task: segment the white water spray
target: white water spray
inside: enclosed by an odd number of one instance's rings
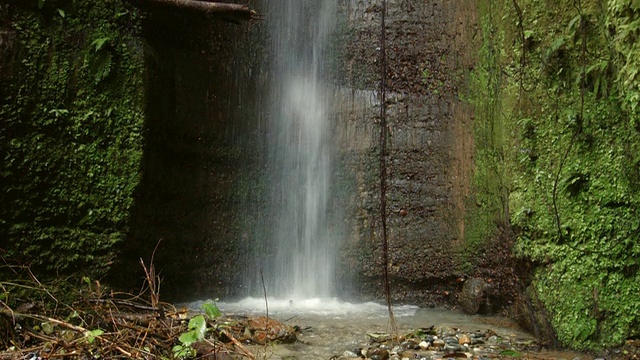
[[[270,132],[268,144],[270,150],[269,169],[272,184],[269,228],[264,230],[269,249],[260,261],[268,291],[273,296],[284,298],[328,297],[332,295],[334,283],[336,243],[331,234],[327,213],[331,190],[330,181],[332,169],[331,127],[329,123],[330,112],[326,85],[323,80],[329,36],[333,26],[335,6],[334,1],[294,0],[268,1],[268,25],[273,46],[274,61],[271,65],[272,82],[270,98]],[[257,294],[253,285],[253,296]]]

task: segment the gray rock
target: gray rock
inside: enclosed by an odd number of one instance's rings
[[[359,357],[359,354],[357,354],[351,351],[344,351],[342,355],[343,356],[348,358],[352,358]]]
[[[437,338],[433,335],[427,335],[422,339],[427,342],[431,343]]]
[[[443,339],[446,344],[458,344],[458,339],[454,337],[446,337]]]
[[[449,352],[456,352],[463,351],[463,349],[460,345],[454,344],[448,344],[444,346],[444,351]]]
[[[486,302],[487,292],[491,287],[491,285],[481,278],[471,278],[467,280],[466,279],[459,297],[459,303],[464,312],[471,314],[475,314],[479,311],[482,304]]]

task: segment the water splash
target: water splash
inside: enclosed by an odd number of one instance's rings
[[[331,192],[330,182],[332,167],[331,127],[329,123],[330,109],[326,85],[323,80],[329,38],[336,5],[331,1],[305,0],[268,1],[268,25],[272,41],[273,61],[271,65],[270,124],[270,134],[267,142],[270,150],[268,167],[271,179],[270,219],[264,232],[270,251],[264,251],[259,260],[269,293],[288,298],[328,297],[332,295],[334,284],[336,241],[331,234],[327,213]],[[256,296],[256,288],[262,289],[254,284],[252,293]]]
[[[354,303],[343,301],[336,298],[309,298],[296,300],[272,298],[268,298],[269,310],[269,314],[280,318],[288,316],[301,314],[319,316],[338,317],[343,316],[364,317],[372,319],[383,319],[387,318],[387,310],[386,306],[374,302]],[[227,315],[239,314],[244,315],[261,315],[265,314],[265,302],[264,298],[257,298],[249,297],[236,302],[217,302],[218,307]],[[396,308],[397,316],[402,317],[407,317],[414,316],[419,309],[419,307],[411,305],[403,305]],[[202,308],[202,304],[207,301],[198,301],[184,305],[189,308],[198,311]]]

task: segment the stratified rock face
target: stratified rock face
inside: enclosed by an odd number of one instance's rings
[[[466,39],[475,22],[474,2],[406,0],[387,2],[386,26],[387,82],[387,121],[390,134],[387,147],[388,180],[387,191],[390,268],[395,298],[425,305],[447,302],[456,289],[455,280],[466,260],[459,256],[463,249],[464,222],[463,215],[472,161],[472,123],[470,110],[457,98],[461,80],[471,65],[467,59]],[[343,256],[342,278],[351,278],[355,294],[376,298],[381,298],[381,242],[379,166],[379,101],[381,12],[380,1],[367,0],[349,1],[341,1],[344,22],[340,30],[342,44],[335,69],[336,77],[345,88],[337,121],[341,141],[343,173],[338,183],[350,186],[351,192],[346,191],[350,232]]]
[[[263,180],[270,170],[264,164],[269,150],[262,140],[269,136],[264,92],[268,89],[269,38],[263,21],[243,27],[214,24],[207,35],[192,24],[181,24],[179,18],[171,28],[161,17],[153,15],[148,42],[158,54],[154,86],[161,90],[153,93],[145,173],[134,237],[147,245],[130,249],[132,260],[151,253],[158,239],[163,239],[155,258],[165,277],[164,290],[192,297],[200,296],[227,297],[247,293],[240,287],[245,277],[256,276],[261,266],[255,263],[254,253],[265,250],[254,245],[268,219],[268,188]],[[390,268],[395,298],[422,305],[452,303],[457,287],[455,280],[463,266],[463,213],[472,161],[472,123],[469,109],[458,99],[458,89],[470,65],[465,46],[475,23],[475,1],[388,0],[386,24],[388,68],[387,97],[387,121],[389,126],[387,191]],[[326,68],[335,86],[332,141],[339,150],[331,180],[333,195],[329,203],[331,221],[344,224],[331,230],[344,240],[336,280],[338,290],[362,299],[382,299],[380,235],[379,101],[381,9],[379,0],[340,0],[331,52],[335,55]],[[202,36],[206,42],[191,46]]]

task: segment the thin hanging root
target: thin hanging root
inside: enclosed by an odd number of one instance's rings
[[[386,27],[385,20],[386,16],[387,0],[382,0],[381,28],[380,47],[381,66],[380,95],[380,190],[380,207],[382,227],[383,274],[384,280],[384,289],[388,311],[390,328],[394,338],[398,338],[398,332],[396,320],[393,311],[391,296],[389,273],[388,269],[389,265],[387,222],[386,190],[388,173],[386,161],[387,145],[387,139],[390,128],[387,123],[386,100],[387,63],[386,52]]]

